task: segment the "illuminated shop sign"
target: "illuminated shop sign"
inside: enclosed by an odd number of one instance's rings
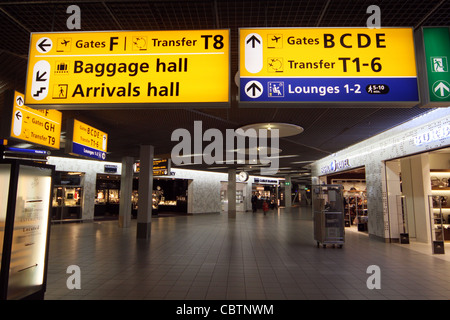
[[[418,146],[436,141],[446,138],[450,137],[450,125],[448,124],[431,130],[429,130],[419,135],[414,136],[413,140],[415,145]]]
[[[343,159],[345,160],[335,161],[337,160],[332,160],[329,165],[327,165],[321,168],[321,173],[324,174],[330,173],[342,170],[346,168],[351,167],[349,160],[350,159]]]

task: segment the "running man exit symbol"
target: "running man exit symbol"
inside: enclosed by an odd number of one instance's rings
[[[446,55],[441,57],[431,57],[432,72],[448,72],[448,64]]]

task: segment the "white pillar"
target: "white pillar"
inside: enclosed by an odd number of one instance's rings
[[[151,234],[152,203],[153,179],[153,168],[154,146],[144,145],[140,147],[140,165],[138,199],[137,229],[137,239],[149,239]]]
[[[130,157],[123,157],[122,160],[121,176],[120,193],[119,218],[119,227],[124,228],[130,227],[131,221],[131,208],[132,204],[131,202],[133,179],[133,170],[134,158]]]

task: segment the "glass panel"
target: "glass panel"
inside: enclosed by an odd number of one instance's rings
[[[51,187],[51,170],[47,169],[25,166],[21,165],[19,173],[12,246],[8,292],[8,299],[20,299],[38,291],[43,282],[47,234]]]

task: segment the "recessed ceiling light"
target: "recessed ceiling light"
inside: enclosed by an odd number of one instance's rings
[[[245,136],[252,137],[258,137],[259,129],[264,129],[270,131],[275,130],[273,129],[278,129],[278,137],[284,137],[293,136],[301,133],[305,130],[303,128],[297,125],[285,123],[254,123],[256,124],[251,124],[243,126],[239,128],[243,130]],[[239,131],[236,131],[236,134],[239,134]],[[253,129],[255,130],[248,130]]]

